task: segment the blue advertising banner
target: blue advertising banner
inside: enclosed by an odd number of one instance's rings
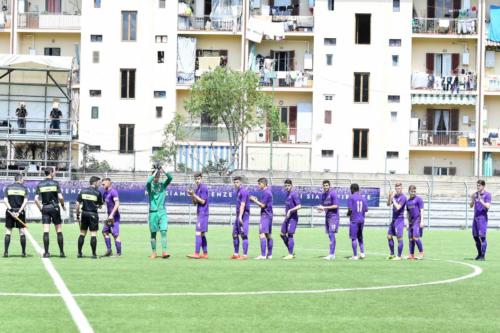
[[[120,201],[123,203],[147,203],[148,199],[145,190],[145,182],[114,182],[112,186],[118,190]],[[209,203],[213,205],[235,205],[236,195],[234,186],[227,184],[208,185],[209,191]],[[166,199],[167,203],[178,204],[191,204],[191,200],[187,192],[188,188],[196,186],[194,184],[178,183],[173,183],[168,186],[166,193]],[[303,207],[319,205],[322,191],[321,186],[296,186],[295,189],[298,193]],[[62,193],[66,201],[75,202],[79,192],[84,188],[89,186],[88,182],[80,181],[61,181],[60,184]],[[369,207],[378,207],[380,198],[380,188],[368,187],[370,188],[361,188],[360,193],[366,197]],[[285,192],[283,187],[279,186],[272,186],[273,200],[275,206],[284,206],[285,198]],[[348,196],[351,194],[349,188],[339,187],[341,188],[335,188],[339,201],[341,207],[346,207]],[[33,200],[38,182],[29,180],[24,183],[28,189],[29,195],[29,200]],[[251,194],[259,198],[261,193],[256,185],[247,186]],[[3,199],[5,187],[12,183],[4,180],[0,182],[0,198]]]

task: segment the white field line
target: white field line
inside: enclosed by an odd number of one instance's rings
[[[55,285],[59,292],[59,294],[54,294],[62,297],[64,302],[70,313],[77,327],[80,332],[88,333],[92,333],[94,332],[88,320],[78,305],[75,299],[65,284],[63,280],[53,265],[49,258],[41,258],[45,268],[51,277]],[[38,254],[43,255],[43,250],[38,243],[37,243],[28,230],[26,230],[26,235]]]
[[[474,270],[470,273],[456,278],[427,282],[407,284],[364,287],[342,288],[327,289],[305,290],[254,291],[228,292],[181,292],[159,293],[87,293],[73,294],[74,297],[178,297],[201,296],[259,296],[266,295],[301,294],[320,294],[341,292],[362,291],[370,291],[392,289],[416,287],[435,285],[449,284],[476,277],[484,271],[478,266],[458,261],[448,260],[442,260],[449,263],[466,266]],[[1,293],[0,296],[15,296],[38,297],[51,297],[60,296],[57,294]],[[425,259],[428,260],[441,260],[437,259]]]

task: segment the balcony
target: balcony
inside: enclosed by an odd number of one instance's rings
[[[471,72],[465,72],[462,74],[455,74],[444,76],[437,76],[433,74],[429,74],[422,72],[413,72],[412,77],[411,88],[417,90],[423,90],[431,92],[449,93],[450,94],[463,92],[476,91],[477,89],[477,75]],[[461,72],[459,69],[457,72]]]
[[[266,72],[262,71],[260,74],[260,78],[259,83],[261,87],[271,90],[282,88],[312,89],[313,85],[313,76],[312,72],[294,71],[288,71]]]
[[[500,76],[494,75],[490,76],[486,76],[485,78],[486,90],[490,92],[500,92]]]
[[[475,147],[476,143],[476,139],[475,132],[469,131],[442,131],[422,130],[417,131],[410,131],[410,146],[415,147],[447,147],[466,148]]]
[[[312,128],[302,128],[288,127],[286,132],[287,133],[281,136],[276,134],[273,135],[273,143],[290,144],[310,144],[312,140]],[[271,139],[270,129],[268,128],[252,131],[248,134],[247,143],[270,143]]]
[[[189,5],[183,2],[179,2],[178,7],[178,30],[184,32],[195,32],[197,31],[211,33],[215,32],[228,33],[236,33],[241,32],[241,27],[242,7],[241,2],[235,0],[222,3],[210,8],[210,15],[205,15],[206,10],[204,2],[196,2],[196,4]]]
[[[311,15],[303,15],[311,13],[311,8],[307,6],[303,7],[303,2],[294,5],[292,1],[289,6],[273,5],[265,0],[254,5],[259,7],[250,8],[250,14],[255,30],[262,32],[269,39],[275,39],[285,33],[312,33],[314,30],[314,17]],[[252,31],[252,26],[248,28]]]
[[[449,18],[413,18],[412,25],[412,32],[415,34],[447,35],[477,35],[478,23],[478,18],[459,18],[455,19]]]
[[[499,134],[500,132],[500,128],[484,128],[484,131],[483,140],[482,144],[484,148],[491,148],[496,150],[500,150],[500,139]]]
[[[73,30],[77,31],[80,30],[80,13],[76,12],[72,14],[68,13],[54,13],[29,12],[18,14],[18,28],[22,29],[49,30]]]
[[[17,118],[8,118],[6,119],[0,119],[0,139],[14,141],[70,141],[72,137],[71,134],[71,121],[67,119],[59,119],[59,129],[53,128],[53,124],[51,119],[44,119],[26,118],[23,126]]]
[[[227,130],[225,127],[212,126],[200,125],[198,126],[184,126],[182,129],[182,137],[179,141],[188,142],[192,141],[205,142],[229,142]]]

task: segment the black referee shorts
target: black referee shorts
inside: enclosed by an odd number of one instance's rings
[[[99,227],[99,220],[98,213],[93,212],[89,212],[83,211],[81,216],[80,229],[81,230],[90,230],[91,232],[98,231]]]
[[[42,208],[42,223],[44,224],[48,224],[53,223],[54,225],[58,225],[62,223],[61,215],[59,206],[51,205],[44,205]]]
[[[7,211],[6,210],[5,221],[5,226],[7,229],[18,228],[24,228],[24,226],[20,223]],[[19,219],[25,223],[26,223],[26,221],[25,212],[23,211],[18,217]]]

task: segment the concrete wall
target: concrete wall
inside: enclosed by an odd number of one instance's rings
[[[484,128],[491,128],[500,129],[500,96],[485,96],[484,107],[487,113],[487,121],[484,122]]]
[[[44,48],[48,47],[61,49],[61,56],[68,56],[75,57],[75,45],[80,43],[80,33],[18,33],[18,54],[30,54],[30,49],[34,49],[36,55],[44,55]]]
[[[413,151],[410,154],[410,175],[416,175],[423,174],[424,166],[433,166],[433,158],[435,167],[456,167],[457,176],[472,176],[474,172],[474,166],[473,164],[474,152],[444,152],[442,151],[437,154],[435,152]]]

